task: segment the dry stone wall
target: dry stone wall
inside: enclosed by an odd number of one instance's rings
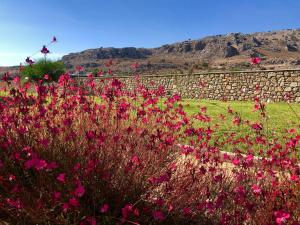
[[[253,100],[254,97],[258,97],[263,99],[277,102],[280,101],[300,102],[300,70],[265,70],[261,71],[252,71],[230,72],[219,72],[199,73],[190,75],[186,74],[180,75],[174,74],[141,76],[139,81],[149,88],[156,88],[160,86],[164,86],[168,94],[179,93],[184,98],[199,98],[221,100]],[[113,76],[123,81],[130,90],[136,83],[135,79],[131,76]]]

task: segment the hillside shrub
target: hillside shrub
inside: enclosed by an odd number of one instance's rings
[[[49,59],[41,59],[32,65],[28,65],[22,69],[21,73],[22,79],[27,79],[35,81],[42,79],[43,79],[46,74],[49,76],[49,81],[57,81],[60,75],[64,73],[65,71],[65,66],[63,62],[59,61],[53,61]]]

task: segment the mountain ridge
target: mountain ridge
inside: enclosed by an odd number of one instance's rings
[[[127,47],[123,48],[105,47],[89,49],[76,53],[71,53],[62,57],[62,61],[67,65],[67,68],[72,70],[77,65],[81,65],[91,70],[99,67],[103,67],[106,59],[115,59],[114,70],[118,73],[127,73],[131,71],[128,68],[132,62],[138,62],[140,66],[137,72],[144,73],[157,73],[166,72],[217,69],[235,69],[239,68],[244,69],[250,68],[249,58],[253,56],[259,56],[263,58],[262,67],[266,69],[279,68],[294,68],[300,66],[300,29],[287,29],[283,30],[264,32],[257,32],[246,34],[240,33],[230,33],[223,35],[212,35],[199,39],[182,41],[169,44],[165,44],[159,47],[151,48],[145,48]]]

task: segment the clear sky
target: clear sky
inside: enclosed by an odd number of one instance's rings
[[[81,51],[89,48],[106,47],[157,47],[163,44],[176,42],[188,39],[197,39],[208,35],[223,34],[231,32],[238,32],[249,33],[259,31],[266,31],[291,28],[300,28],[300,0],[164,0],[31,0],[0,0],[0,66],[16,65],[23,61],[28,56],[40,49],[42,45],[50,42],[53,35],[57,36],[58,43],[50,48],[53,58],[57,58],[67,53]]]

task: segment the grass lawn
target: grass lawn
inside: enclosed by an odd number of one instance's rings
[[[295,130],[300,135],[300,104],[293,103],[291,104],[282,102],[278,103],[268,103],[266,106],[266,115],[265,119],[261,116],[259,111],[254,112],[254,102],[248,102],[244,101],[240,102],[237,101],[225,102],[213,100],[196,100],[186,99],[181,102],[183,105],[186,113],[192,116],[192,115],[200,112],[201,107],[207,107],[207,115],[211,117],[211,121],[208,123],[200,122],[195,119],[195,127],[210,127],[215,131],[213,135],[216,138],[213,140],[225,141],[231,133],[235,133],[235,138],[248,136],[254,138],[256,137],[254,130],[245,123],[238,126],[233,123],[234,115],[228,114],[227,109],[230,105],[234,112],[237,112],[244,121],[249,119],[250,124],[257,123],[262,124],[264,128],[262,132],[268,139],[272,140],[277,138],[281,143],[285,143],[284,139],[287,135],[287,130],[294,128],[299,128]],[[222,144],[222,150],[231,152],[233,150],[231,145]],[[248,148],[243,143],[239,143],[235,147],[243,151]],[[260,151],[259,145],[256,145],[253,149],[255,151]],[[220,120],[220,114],[225,114],[225,120]],[[298,158],[300,158],[300,148],[298,151]]]
[[[228,116],[227,109],[230,105],[234,112],[238,112],[242,119],[251,121],[252,122],[258,122],[262,123],[266,128],[271,130],[282,131],[289,128],[295,127],[300,125],[300,104],[294,103],[286,103],[282,102],[278,103],[268,103],[266,106],[267,117],[263,119],[258,111],[254,112],[254,102],[238,101],[233,101],[225,102],[214,100],[197,100],[187,99],[182,101],[185,110],[190,116],[199,112],[201,107],[207,107],[207,115],[212,116],[212,124],[220,123],[219,115],[222,114],[226,115],[225,120],[219,125],[225,129],[232,126],[232,122],[233,116]]]

